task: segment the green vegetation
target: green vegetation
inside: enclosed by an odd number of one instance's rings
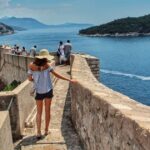
[[[5,85],[2,90],[3,91],[11,91],[16,88],[20,83],[21,85],[21,82],[19,81],[14,80],[11,84]]]
[[[101,25],[97,26],[95,26],[85,29],[79,31],[79,34],[92,35],[98,34],[102,35],[106,34],[111,35],[115,35],[116,33],[120,34],[137,33],[140,35],[144,35],[145,34],[150,33],[150,15],[144,15],[146,16],[138,17],[129,17],[121,19],[115,20],[106,24]]]
[[[5,24],[1,23],[0,24],[0,34],[10,34],[14,33],[14,29],[11,27]]]

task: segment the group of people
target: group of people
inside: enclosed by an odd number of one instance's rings
[[[61,42],[60,40],[57,52],[57,56],[59,57],[59,62],[60,64],[64,63],[69,64],[70,60],[70,56],[72,48],[72,44],[71,44],[70,40],[67,40],[67,42],[63,44],[62,40]]]
[[[35,45],[32,47],[31,48],[29,52],[28,52],[24,46],[23,46],[21,50],[19,46],[15,44],[13,48],[11,48],[11,53],[14,54],[18,55],[27,56],[35,57],[37,49],[37,46]]]

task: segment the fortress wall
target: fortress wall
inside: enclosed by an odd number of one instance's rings
[[[34,97],[31,97],[29,93],[32,85],[33,84],[27,80],[24,82],[15,89],[13,91],[5,92],[0,92],[0,111],[8,110],[7,109],[13,97],[13,99],[12,104],[9,111],[10,117],[11,126],[13,138],[15,140],[21,137],[22,134],[23,136],[23,131],[25,123],[25,121],[28,116],[31,112],[34,106],[35,106],[35,102]]]
[[[11,128],[12,134],[14,138],[15,139],[21,138],[20,137],[21,133],[20,132],[19,122],[20,122],[18,111],[18,108],[16,96],[11,92],[7,93],[5,92],[1,92],[0,95],[0,111],[9,111],[10,119]],[[9,110],[8,109],[9,106],[11,102],[11,101],[13,97],[13,101],[11,106]]]
[[[9,53],[10,49],[11,48],[6,47],[8,48],[2,48],[4,47],[0,46],[0,71],[1,69],[1,68],[4,62],[4,55],[3,57],[4,53]]]
[[[9,84],[10,83],[14,80],[20,81],[22,82],[26,80],[27,78],[27,76],[28,64],[33,61],[33,58],[29,57],[20,56],[9,54],[7,54],[7,53],[3,55],[4,63],[3,62],[0,74],[0,78],[5,82]]]
[[[14,80],[20,81],[22,82],[26,80],[27,78],[27,72],[29,63],[33,61],[35,59],[32,57],[30,57],[15,55],[9,53],[9,49],[0,48],[0,79],[2,79],[5,83],[9,84],[10,83]],[[56,64],[58,60],[58,57],[57,57],[55,52],[51,52],[50,55],[54,56],[55,60]],[[54,60],[53,62],[52,60],[52,65],[55,66]]]
[[[11,130],[10,123],[9,112],[7,111],[1,111],[0,114],[1,118],[0,116],[0,150],[14,150],[12,140]]]
[[[91,71],[97,80],[99,81],[100,77],[99,73],[100,69],[100,65],[98,64],[100,64],[99,59],[93,56],[89,55],[88,55],[84,54],[86,55],[81,55],[82,57],[86,59],[87,62],[89,67],[90,67]]]
[[[27,80],[25,81],[11,92],[14,92],[15,96],[16,96],[18,109],[17,112],[19,116],[18,115],[19,119],[19,123],[20,135],[23,135],[23,130],[25,126],[25,121],[31,112],[35,105],[35,101],[33,96],[30,96],[30,91],[33,85],[32,83]],[[17,120],[16,121],[17,123]]]
[[[75,127],[81,139],[84,144],[84,149],[89,150],[120,150],[118,149],[125,150],[150,150],[150,107],[146,106],[135,101],[124,95],[114,91],[108,88],[102,84],[98,82],[91,72],[91,71],[85,59],[81,57],[76,55],[73,59],[71,71],[72,77],[78,80],[78,84],[71,84],[71,102],[72,100],[71,106],[72,120]]]

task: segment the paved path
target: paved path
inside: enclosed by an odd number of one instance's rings
[[[57,79],[55,84],[54,87],[54,97],[52,102],[51,113],[51,117],[50,130],[50,134],[45,137],[44,138],[44,135],[42,139],[37,141],[35,134],[36,133],[35,128],[26,128],[25,131],[25,135],[22,141],[19,142],[16,147],[16,150],[82,150],[80,141],[72,125],[71,119],[70,106],[71,102],[70,99],[69,92],[67,92],[69,87],[69,83],[66,81],[62,81],[64,80]],[[69,77],[69,66],[58,66],[60,67],[56,67],[56,72],[58,69],[58,72],[67,77]],[[42,132],[44,132],[44,119],[42,119]],[[44,118],[44,110],[43,113],[43,117],[41,118]]]

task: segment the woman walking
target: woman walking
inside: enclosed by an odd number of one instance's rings
[[[36,93],[35,97],[37,109],[36,124],[37,122],[37,138],[40,139],[42,134],[41,133],[41,120],[43,108],[43,103],[45,103],[45,133],[43,134],[47,135],[48,133],[49,126],[50,120],[50,110],[51,102],[53,95],[53,90],[52,83],[51,79],[50,74],[51,73],[55,76],[61,79],[69,81],[73,83],[77,82],[74,80],[72,80],[62,76],[54,71],[54,70],[47,61],[51,60],[51,56],[49,54],[48,50],[44,49],[40,51],[39,56],[36,56],[34,62],[30,63],[29,66],[28,75],[28,79],[29,81],[33,81]]]

